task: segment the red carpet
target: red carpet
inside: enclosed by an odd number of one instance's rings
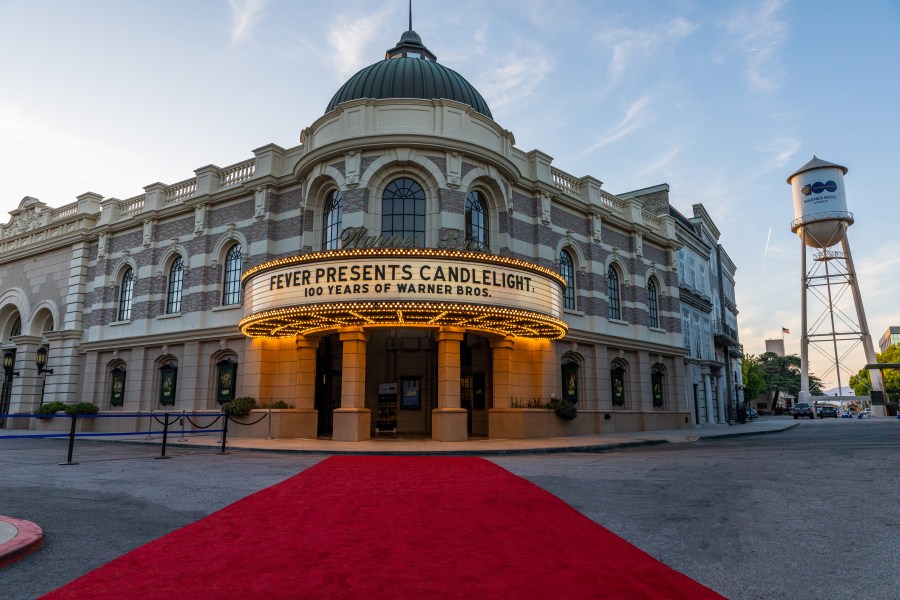
[[[44,598],[158,598],[162,599],[389,598],[529,598],[702,599],[722,597],[668,567],[580,514],[555,496],[485,460],[465,457],[333,457],[279,484],[252,495],[194,523],[135,550],[49,594]]]

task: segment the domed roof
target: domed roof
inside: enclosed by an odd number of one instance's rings
[[[435,57],[422,43],[417,33],[410,30],[403,34],[396,47],[387,51],[386,58],[357,72],[338,90],[329,103],[326,112],[333,110],[341,103],[363,98],[384,99],[388,98],[449,99],[469,105],[477,112],[492,119],[491,111],[481,94],[464,78],[456,72],[437,63]]]

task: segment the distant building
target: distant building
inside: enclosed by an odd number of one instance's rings
[[[785,356],[785,348],[783,339],[779,338],[780,339],[769,339],[765,340],[766,352],[771,352],[776,354],[779,356]]]
[[[734,274],[737,269],[719,242],[720,232],[702,204],[693,204],[693,217],[687,217],[668,205],[668,214],[675,219],[676,236],[683,246],[678,252],[677,266],[683,339],[688,354],[685,358],[685,390],[695,424],[724,423],[734,419],[736,408],[744,402],[741,372],[742,347],[739,340],[737,327]],[[656,208],[645,203],[646,208],[652,211]]]
[[[879,341],[880,352],[886,352],[887,348],[895,344],[900,344],[900,326],[890,326],[881,337]]]

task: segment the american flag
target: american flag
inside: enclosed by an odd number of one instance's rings
[[[782,329],[782,333],[785,334],[790,334],[790,330],[786,328],[783,327]]]

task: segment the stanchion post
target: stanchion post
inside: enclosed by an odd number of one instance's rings
[[[177,441],[182,442],[183,442],[187,441],[185,437],[184,428],[186,412],[184,409],[182,412],[182,416],[180,417],[181,433],[181,438]]]
[[[148,425],[147,440],[151,440],[151,436],[153,417],[153,412],[151,409]]]
[[[172,457],[166,456],[166,451],[167,439],[169,420],[169,413],[165,411],[164,416],[164,426],[162,443],[161,448],[161,455],[154,458],[161,459],[167,459]]]
[[[221,443],[221,451],[217,454],[223,455],[229,453],[224,449],[226,448],[227,430],[229,416],[223,413],[223,427]]]
[[[267,409],[268,425],[268,435],[266,439],[270,440],[272,439],[271,430],[271,409]]]
[[[58,464],[62,465],[77,465],[78,463],[72,461],[74,445],[76,426],[77,414],[70,414],[71,421],[71,425],[69,437],[68,452],[67,458],[67,462]]]

